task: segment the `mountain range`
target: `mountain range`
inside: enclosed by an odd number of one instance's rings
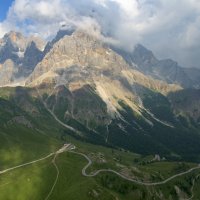
[[[4,36],[0,41],[0,50],[1,58],[0,56],[1,74],[1,86],[12,83],[15,83],[22,80],[23,81],[30,75],[36,66],[44,57],[48,53],[55,43],[56,43],[66,35],[71,35],[75,30],[69,30],[61,29],[53,40],[49,42],[44,41],[40,38],[35,36],[26,37],[19,33],[12,31]],[[130,66],[146,75],[151,77],[155,79],[164,81],[170,84],[177,84],[185,88],[194,88],[198,89],[200,86],[200,70],[196,68],[184,68],[178,65],[178,63],[170,59],[160,60],[156,58],[152,51],[149,50],[140,44],[137,44],[132,52],[128,52],[124,50],[114,46],[110,46],[110,50],[111,49],[124,58],[124,59]]]
[[[136,45],[134,49],[128,52],[123,49],[106,42],[100,38],[82,30],[68,29],[62,27],[51,41],[47,42],[36,36],[24,36],[20,33],[12,31],[0,39],[0,184],[0,199],[17,200],[51,200],[61,200],[65,199],[76,200],[152,200],[168,200],[199,199],[200,141],[200,69],[181,68],[177,62],[170,59],[160,60],[149,50],[140,44]]]
[[[21,108],[23,113],[39,113],[37,106],[33,106],[32,99],[41,100],[43,104],[56,119],[63,123],[71,130],[74,137],[94,143],[120,148],[142,154],[159,154],[171,159],[199,160],[200,142],[200,89],[200,69],[186,69],[181,67],[174,61],[169,59],[163,60],[157,59],[151,51],[138,43],[131,53],[105,43],[99,39],[80,30],[67,30],[61,29],[53,40],[47,43],[37,37],[24,37],[21,33],[11,32],[5,35],[0,41],[0,83],[4,95],[6,89],[6,100],[8,104],[11,98],[13,103]],[[12,119],[21,114],[13,114]]]

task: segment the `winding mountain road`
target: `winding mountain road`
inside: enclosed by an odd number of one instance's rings
[[[92,160],[86,155],[85,154],[74,151],[71,150],[75,147],[70,144],[66,144],[68,145],[65,145],[57,151],[46,156],[42,158],[23,164],[11,168],[5,169],[7,170],[0,171],[0,175],[4,174],[10,171],[20,168],[39,162],[48,158],[49,158],[54,155],[52,162],[56,169],[57,174],[53,185],[45,200],[48,200],[52,193],[57,183],[59,176],[60,173],[57,165],[56,164],[56,157],[60,154],[64,152],[67,152],[82,156],[83,157],[89,162],[83,167],[82,171],[82,175],[86,177],[94,177],[103,172],[108,172],[113,173],[126,180],[134,183],[139,185],[148,186],[152,186],[163,185],[178,177],[188,174],[196,170],[200,169],[200,165],[199,165],[188,170],[184,172],[180,173],[177,174],[170,177],[165,180],[158,182],[144,182],[130,178],[129,178],[118,172],[111,169],[101,169],[96,171],[89,174],[88,175],[86,171],[92,164]],[[188,199],[192,199],[193,198],[193,194],[191,198]],[[194,187],[193,185],[192,189],[193,191],[193,187]],[[195,181],[193,184],[194,185]]]
[[[82,170],[82,175],[88,177],[94,177],[98,175],[99,173],[104,172],[110,172],[115,174],[124,179],[140,185],[147,186],[151,186],[162,185],[167,183],[176,178],[190,173],[198,169],[200,169],[200,165],[199,165],[196,167],[192,168],[187,171],[180,173],[177,174],[170,177],[163,181],[151,183],[152,182],[144,182],[130,178],[127,177],[123,175],[116,171],[109,169],[105,169],[97,170],[96,172],[89,174],[86,173],[86,171],[90,166],[92,163],[91,159],[86,155],[82,153],[80,153],[73,151],[68,151],[71,153],[83,156],[88,162],[88,163]]]

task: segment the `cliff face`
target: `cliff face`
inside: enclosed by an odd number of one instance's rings
[[[111,71],[114,67],[114,72],[122,68],[127,65],[123,59],[108,48],[104,46],[101,42],[97,40],[93,37],[88,35],[81,32],[76,32],[71,36],[66,36],[57,42],[50,51],[38,65],[31,76],[29,81],[35,80],[46,72],[53,71],[56,69],[69,67],[73,65],[81,66],[81,68],[90,67],[92,71],[96,70],[99,72],[107,69]]]
[[[0,85],[6,85],[10,83],[14,80],[14,74],[17,73],[17,70],[13,61],[9,59],[7,60],[2,64],[0,64]]]

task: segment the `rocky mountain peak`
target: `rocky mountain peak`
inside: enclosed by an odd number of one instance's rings
[[[23,63],[23,67],[29,69],[33,69],[37,64],[38,63],[42,60],[43,55],[42,51],[39,50],[35,42],[33,40],[27,47],[25,52],[24,55]]]
[[[141,44],[137,44],[134,49],[133,53],[135,53],[136,55],[136,53],[141,55],[142,56],[146,55],[146,56],[150,57],[154,57],[155,59],[155,57],[152,51],[151,51],[142,45]]]
[[[27,45],[27,38],[22,35],[21,33],[12,31],[4,35],[4,37],[2,38],[0,43],[2,48],[6,46],[8,47],[12,47],[11,46],[17,50],[19,50],[24,51]]]
[[[3,82],[1,81],[0,85],[10,84],[14,82],[20,78],[20,79],[25,77],[29,75],[37,64],[42,58],[42,52],[40,49],[44,48],[45,42],[41,39],[38,37],[34,36],[26,37],[21,34],[22,33],[12,31],[8,33],[0,40],[0,63],[4,72],[0,73],[0,78],[4,80]]]
[[[88,34],[78,30],[71,35],[67,35],[54,44],[51,50],[47,53],[42,62],[37,65],[34,71],[29,80],[30,81],[35,80],[44,74],[50,71],[54,71],[58,69],[62,68],[66,69],[72,66],[81,66],[83,70],[83,68],[91,68],[90,72],[95,70],[99,72],[107,70],[115,72],[127,66],[126,62],[124,61],[122,57],[118,55],[107,46],[101,41],[97,38]]]
[[[52,41],[49,41],[45,47],[44,52],[44,54],[46,54],[50,51],[54,44],[64,37],[64,36],[68,35],[68,36],[72,35],[75,30],[76,29],[69,28],[71,29],[68,29],[64,27],[62,27],[57,33],[55,37]]]
[[[17,50],[24,51],[25,51],[28,46],[33,42],[36,44],[37,48],[41,50],[45,48],[44,47],[46,43],[44,40],[39,37],[35,36],[25,37],[22,33],[13,31],[8,32],[10,33],[5,34],[3,38],[1,39],[0,40],[0,47],[3,48],[6,46],[11,46]]]
[[[157,61],[157,60],[154,55],[152,51],[149,50],[140,44],[136,45],[133,52],[132,53],[132,61],[136,64],[141,68],[143,68],[147,70],[150,70],[147,68],[151,68],[151,66],[155,64]]]
[[[41,38],[42,37],[35,36],[31,36],[27,38],[28,42],[27,41],[27,46],[30,46],[31,43],[34,42],[36,47],[37,47],[37,49],[41,50],[39,51],[44,51],[46,45],[46,41]]]
[[[152,78],[164,81],[170,84],[173,83],[178,84],[183,87],[186,88],[199,88],[200,82],[199,84],[200,70],[198,69],[185,69],[180,66],[177,62],[171,59],[166,59],[160,60],[156,58],[152,51],[149,50],[145,47],[139,44],[138,44],[131,53],[120,49],[112,48],[113,49],[124,58],[129,65],[146,75],[151,76]],[[196,76],[190,75],[194,74],[195,72]]]
[[[63,29],[63,28],[59,30],[56,35],[54,39],[53,38],[54,43],[58,41],[62,38],[67,35],[69,36],[73,34],[75,30],[73,29]]]
[[[13,31],[8,32],[10,33],[5,34],[4,38],[2,38],[6,41],[9,40],[14,43],[15,43],[20,40],[25,39],[21,33]]]

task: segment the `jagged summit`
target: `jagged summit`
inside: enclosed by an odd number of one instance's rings
[[[69,28],[63,25],[59,30],[56,35],[51,42],[50,40],[45,47],[44,52],[44,54],[46,54],[50,51],[54,44],[64,37],[64,36],[68,35],[69,36],[73,34],[75,30],[75,29],[71,27]]]
[[[123,57],[129,65],[131,65],[133,68],[138,70],[144,74],[150,76],[155,79],[160,80],[162,80],[170,84],[172,83],[177,84],[185,88],[199,88],[200,82],[200,81],[197,80],[196,76],[192,76],[189,74],[193,73],[197,73],[197,77],[199,77],[200,75],[200,70],[198,69],[190,69],[190,70],[183,68],[175,61],[171,59],[166,59],[160,60],[156,58],[152,51],[151,51],[139,43],[138,46],[137,44],[132,52],[128,52],[122,49],[120,49],[113,47],[111,48]]]
[[[14,83],[19,81],[19,80],[24,79],[32,72],[34,68],[37,64],[42,58],[42,49],[44,49],[45,41],[44,42],[41,38],[34,36],[26,37],[21,34],[22,33],[12,31],[8,33],[0,40],[0,63],[1,67],[0,76],[0,86],[14,84]]]
[[[9,58],[14,64],[15,72],[18,71],[17,75],[12,74],[12,80],[20,77],[20,73],[25,78],[35,69],[36,65],[40,64],[40,61],[45,61],[47,56],[51,55],[53,59],[52,63],[46,68],[50,68],[56,64],[60,63],[59,59],[63,61],[60,67],[63,67],[63,64],[67,62],[71,62],[71,64],[82,66],[92,66],[94,69],[97,65],[101,68],[104,66],[112,69],[111,61],[116,58],[119,60],[114,62],[119,62],[119,64],[115,66],[115,69],[127,65],[131,66],[132,68],[141,72],[146,75],[156,79],[164,81],[170,84],[178,84],[186,88],[198,88],[200,84],[199,82],[200,70],[196,69],[188,70],[180,67],[175,61],[168,59],[164,60],[160,60],[156,58],[152,51],[149,50],[140,44],[136,45],[134,49],[131,53],[119,48],[105,44],[102,38],[98,38],[94,35],[89,34],[71,27],[67,27],[63,25],[58,32],[54,39],[45,46],[45,42],[40,38],[35,36],[25,37],[20,33],[12,31],[4,36],[0,41],[0,62],[2,66]],[[58,54],[62,54],[62,58],[54,58],[55,50]],[[67,60],[66,54],[71,58]],[[190,76],[195,72],[196,76]],[[124,59],[119,59],[120,55]],[[11,80],[7,80],[8,84]],[[77,50],[77,56],[75,51],[75,50]],[[65,60],[62,59],[64,55]],[[111,60],[105,61],[109,58]],[[76,42],[72,41],[76,39]],[[115,56],[115,58],[111,56]]]
[[[154,55],[152,51],[149,50],[142,45],[141,44],[137,44],[134,49],[132,53],[132,56],[133,62],[137,64],[139,68],[140,67],[143,67],[144,69],[150,67],[156,63],[158,61]]]
[[[45,43],[45,41],[40,38],[36,36],[25,37],[22,33],[13,31],[8,32],[10,33],[5,34],[3,38],[1,39],[0,40],[0,46],[2,47],[8,43],[14,47],[22,51],[26,51],[25,50],[33,41],[36,44],[37,48],[41,50],[44,49]]]
[[[114,67],[114,71],[115,71],[124,67],[127,65],[121,56],[119,56],[110,49],[99,40],[93,36],[87,34],[81,31],[75,31],[71,36],[67,35],[54,44],[51,50],[47,53],[42,62],[37,65],[33,73],[29,79],[29,81],[35,80],[45,73],[49,72],[49,70],[53,71],[59,68],[66,68],[74,65],[81,66],[83,68],[87,67],[92,69],[101,70],[99,69],[106,70],[112,70]]]
[[[4,42],[9,41],[15,43],[20,40],[24,40],[25,38],[24,37],[20,32],[10,31],[10,32],[4,35],[3,39],[1,39],[1,42],[3,40]]]

